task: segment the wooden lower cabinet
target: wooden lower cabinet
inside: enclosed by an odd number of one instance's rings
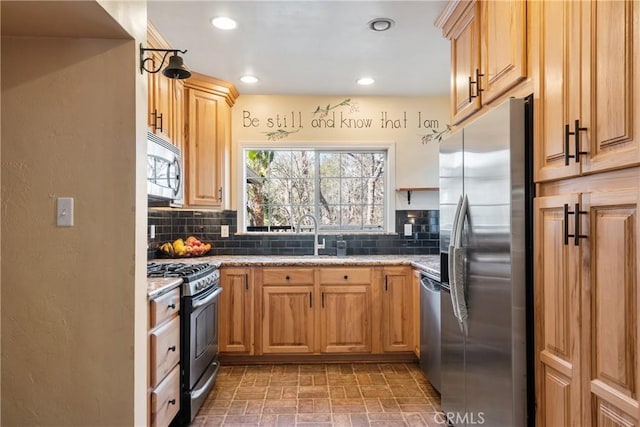
[[[314,289],[313,285],[292,285],[288,286],[264,286],[262,290],[262,352],[266,354],[271,353],[311,353],[314,349],[313,343],[315,327],[314,323],[313,300]]]
[[[584,308],[581,321],[581,342],[587,361],[582,372],[583,408],[583,418],[580,424],[595,426],[640,426],[640,317],[638,313],[640,302],[640,276],[638,268],[640,261],[638,249],[640,237],[640,189],[634,188],[608,192],[591,192],[582,195],[582,210],[586,212],[584,229],[587,236],[581,256],[582,276],[581,304]]]
[[[149,329],[148,333],[149,341],[149,409],[148,424],[152,427],[165,427],[170,424],[177,414],[180,408],[180,314],[180,289],[176,288],[149,301]]]
[[[536,426],[640,426],[639,392],[640,382],[640,317],[638,313],[640,302],[640,284],[638,243],[640,239],[640,190],[638,186],[640,171],[614,172],[608,176],[585,180],[584,185],[567,184],[565,193],[563,184],[543,186],[542,196],[535,200],[535,273],[536,377],[537,403]]]
[[[220,352],[244,353],[249,354],[253,352],[253,346],[252,342],[254,317],[253,312],[253,297],[252,272],[251,268],[244,268],[222,267],[220,281],[223,291],[220,295],[219,304],[219,348]]]
[[[321,314],[320,318],[321,352],[326,353],[351,353],[358,352],[367,353],[371,352],[371,285],[322,285],[320,289],[321,295]]]
[[[536,248],[535,265],[535,324],[537,328],[535,340],[537,344],[536,355],[537,367],[538,415],[537,425],[546,426],[562,426],[579,425],[580,413],[580,368],[579,323],[580,319],[579,246],[564,244],[565,221],[564,216],[564,205],[574,207],[579,199],[577,194],[569,194],[536,198],[535,203],[535,215],[534,220]]]
[[[420,311],[421,297],[421,272],[418,270],[413,270],[412,273],[412,313],[413,318],[412,322],[413,326],[413,348],[414,354],[418,357],[420,357],[420,330],[422,326],[420,323],[421,321]]]
[[[413,329],[412,275],[410,267],[385,267],[383,271],[382,308],[382,329],[383,349],[385,352],[394,351],[414,351],[413,340],[414,342]]]
[[[220,299],[220,353],[253,356],[282,356],[326,355],[330,358],[356,354],[380,356],[387,352],[394,353],[393,360],[412,357],[420,341],[413,335],[416,329],[412,323],[420,318],[413,313],[418,310],[419,280],[413,276],[411,267],[354,266],[342,267],[313,266],[309,267],[284,266],[246,267],[221,267],[221,285],[224,289]]]

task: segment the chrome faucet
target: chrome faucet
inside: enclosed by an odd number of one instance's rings
[[[300,219],[297,226],[296,232],[300,234],[300,227],[302,222],[304,218],[308,217],[312,219],[314,224],[314,256],[318,256],[318,249],[325,249],[325,239],[323,238],[321,243],[319,243],[318,238],[318,222],[315,216],[311,214],[304,214]]]

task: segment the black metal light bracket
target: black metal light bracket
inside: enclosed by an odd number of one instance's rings
[[[143,71],[147,71],[149,73],[158,73],[162,68],[165,62],[168,55],[172,53],[176,55],[179,53],[186,54],[187,50],[170,49],[150,48],[144,48],[141,42],[140,47],[140,73],[143,74]],[[145,65],[146,62],[150,62],[154,68],[155,64],[152,57],[145,58],[145,52],[149,52],[164,52],[164,55],[160,64],[157,69],[148,69]]]

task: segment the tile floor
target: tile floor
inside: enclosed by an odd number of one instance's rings
[[[197,415],[191,426],[407,426],[443,426],[438,394],[427,381],[417,364],[379,364],[262,365],[222,367],[214,388]]]

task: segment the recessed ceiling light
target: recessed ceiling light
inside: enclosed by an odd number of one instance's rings
[[[229,30],[234,29],[237,27],[237,22],[231,18],[222,16],[220,17],[216,17],[211,19],[211,21],[212,25],[219,29],[225,30]]]
[[[368,23],[369,28],[374,31],[378,32],[387,31],[393,26],[394,22],[392,19],[386,18],[376,18]]]
[[[245,75],[239,78],[244,83],[252,84],[257,83],[259,79],[257,77],[250,75]]]
[[[358,78],[357,83],[360,85],[370,85],[374,83],[376,81],[372,78],[368,77],[364,77],[359,79]]]

